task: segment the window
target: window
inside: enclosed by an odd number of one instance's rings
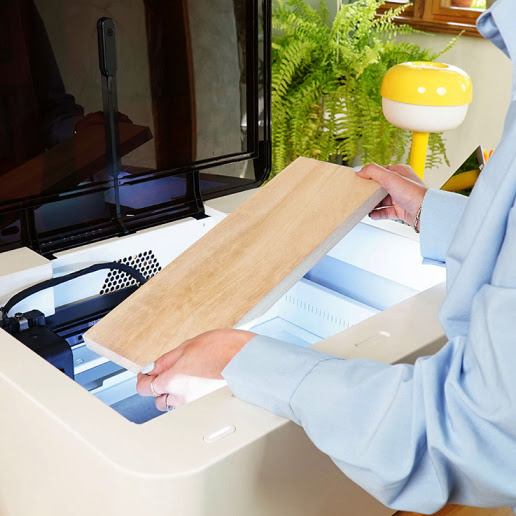
[[[486,0],[389,0],[380,8],[379,12],[384,12],[388,10],[404,4],[410,4],[397,19],[401,23],[405,23],[422,30],[434,32],[441,32],[453,34],[457,34],[463,31],[465,35],[480,37],[475,24],[478,17],[486,8]]]

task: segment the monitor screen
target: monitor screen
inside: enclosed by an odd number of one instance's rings
[[[203,199],[252,187],[265,179],[269,168],[269,0],[261,0],[29,0],[11,0],[0,5],[0,251],[24,245],[49,253],[202,211]],[[110,73],[103,71],[99,23],[106,19]]]

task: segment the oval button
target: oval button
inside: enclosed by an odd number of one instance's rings
[[[374,345],[383,344],[385,340],[390,339],[390,333],[386,331],[378,331],[377,333],[359,342],[354,344],[355,347],[364,347]]]
[[[206,443],[210,444],[219,440],[235,432],[237,428],[233,425],[228,425],[212,433],[206,435],[202,438]]]

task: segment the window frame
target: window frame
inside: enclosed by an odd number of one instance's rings
[[[462,33],[467,36],[478,37],[482,37],[476,27],[476,20],[484,11],[478,9],[461,7],[455,7],[451,5],[451,0],[412,0],[412,5],[409,5],[401,14],[395,18],[395,23],[407,24],[417,29],[432,32],[438,32],[450,34],[458,34]],[[407,3],[400,0],[389,0],[377,10],[380,14]]]

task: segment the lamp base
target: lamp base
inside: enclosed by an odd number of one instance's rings
[[[417,175],[422,179],[424,178],[424,174],[426,158],[426,154],[429,136],[429,133],[425,132],[414,132],[413,134],[411,151],[410,158],[410,165]]]

